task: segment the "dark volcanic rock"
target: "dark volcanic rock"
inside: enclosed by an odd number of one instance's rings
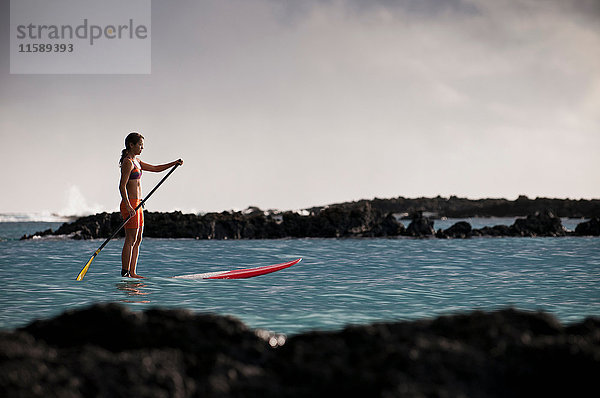
[[[361,200],[357,202],[336,204],[336,206],[352,206],[369,202],[373,208],[386,213],[413,213],[420,210],[437,213],[439,217],[458,218],[483,217],[523,217],[544,209],[552,209],[554,214],[560,217],[581,218],[589,218],[600,215],[600,199],[584,200],[541,198],[531,199],[525,196],[520,196],[515,200],[510,200],[499,198],[475,199],[460,198],[455,196],[445,197],[438,196],[431,198],[407,198],[401,197],[386,199]],[[310,211],[317,212],[322,208],[314,206]]]
[[[244,390],[252,391],[257,383],[264,383],[261,365],[264,361],[268,345],[242,323],[232,318],[209,315],[195,315],[185,310],[151,310],[143,312],[132,312],[116,304],[95,306],[81,311],[68,312],[51,320],[37,321],[17,332],[1,335],[0,389],[10,396],[43,396],[51,391],[61,391],[66,396],[103,396],[107,397],[144,396],[152,397],[171,396],[237,395],[235,388],[243,386]]]
[[[397,220],[392,213],[388,213],[388,214],[378,226],[379,230],[378,232],[379,236],[396,236],[401,235],[405,232],[405,228],[403,224],[397,221]]]
[[[469,223],[464,221],[461,221],[454,224],[446,230],[440,230],[436,233],[436,237],[441,238],[467,238],[471,236],[472,227]]]
[[[144,236],[154,238],[228,239],[276,239],[290,237],[377,237],[398,236],[404,232],[404,226],[390,213],[384,213],[375,209],[368,203],[350,207],[329,207],[309,216],[291,212],[280,214],[267,214],[253,207],[248,213],[236,212],[209,213],[204,215],[184,214],[178,211],[169,213],[159,213],[145,212]],[[65,223],[56,231],[49,230],[20,238],[29,239],[34,236],[65,235],[76,239],[107,238],[122,222],[119,213],[102,213],[95,215],[81,218],[72,223]],[[121,230],[119,236],[125,233]]]
[[[574,394],[572,387],[583,393],[583,385],[592,386],[595,371],[600,369],[599,344],[598,335],[600,323],[597,319],[589,321],[584,337],[564,328],[550,316],[506,310],[490,314],[478,312],[467,315],[443,317],[433,320],[350,327],[341,332],[329,333],[310,333],[290,338],[272,363],[284,380],[285,391],[291,395],[310,396],[317,390],[322,396],[455,396],[502,397],[558,396]]]
[[[575,234],[581,236],[600,236],[600,217],[594,217],[588,221],[578,224],[575,230]]]
[[[42,232],[37,232],[31,235],[25,235],[20,239],[30,239],[36,236],[40,236],[63,235],[68,236],[74,239],[89,239],[103,237],[109,237],[112,232],[121,224],[122,219],[119,213],[108,213],[104,212],[93,215],[79,218],[72,222],[64,223],[55,231],[49,229]],[[124,236],[124,232],[122,229],[119,236]]]
[[[427,217],[423,216],[423,211],[419,211],[413,214],[411,223],[408,226],[405,232],[406,236],[419,237],[427,237],[435,235],[434,222]]]
[[[522,196],[513,201],[502,199],[480,199],[474,200],[453,196],[446,198],[440,196],[433,198],[403,198],[363,200],[307,209],[311,215],[306,216],[291,212],[275,214],[266,214],[256,207],[251,207],[245,213],[233,212],[211,213],[204,215],[184,214],[180,212],[164,213],[145,212],[145,233],[147,237],[212,239],[265,239],[289,237],[353,237],[394,236],[407,234],[403,226],[395,224],[389,216],[396,213],[413,214],[418,211],[432,212],[441,217],[457,218],[478,217],[520,217],[536,213],[543,209],[554,209],[553,213],[560,217],[585,218],[600,217],[600,200],[579,200],[540,198],[532,199]],[[34,236],[66,235],[75,239],[106,238],[121,222],[120,214],[116,212],[83,217],[71,223],[65,223],[56,231],[48,230],[25,236],[21,239],[28,239]],[[540,236],[532,225],[518,225],[522,229],[500,236]],[[409,236],[428,236],[428,226],[422,225],[419,231],[410,230]],[[472,236],[497,236],[498,230],[473,231]],[[562,236],[561,231],[556,231],[544,236]],[[122,230],[119,236],[125,236]]]
[[[167,213],[145,212],[144,236],[152,238],[227,239],[268,239],[318,237],[324,238],[371,237],[388,237],[405,236],[416,237],[463,238],[474,236],[565,236],[567,232],[559,218],[549,211],[537,212],[524,218],[517,219],[511,227],[502,225],[474,229],[466,222],[458,222],[446,230],[435,233],[433,221],[423,215],[422,211],[413,213],[412,221],[407,228],[396,220],[394,213],[381,211],[367,202],[358,202],[351,204],[339,205],[318,209],[313,213],[306,215],[293,212],[264,212],[256,208],[252,208],[245,212],[232,212],[210,213],[204,215],[184,214],[178,211]],[[30,239],[36,236],[48,236],[59,235],[77,239],[106,238],[122,223],[120,213],[101,213],[94,215],[80,218],[70,223],[65,223],[56,231],[48,230],[25,236],[20,239]],[[579,235],[600,235],[600,217],[594,217],[589,222],[580,224],[574,234]],[[124,236],[123,229],[117,236]]]
[[[482,312],[440,317],[435,319],[348,327],[338,332],[312,332],[290,337],[281,348],[270,348],[285,340],[266,333],[255,333],[235,319],[209,315],[196,315],[180,310],[155,310],[132,312],[118,305],[109,304],[64,314],[51,320],[37,321],[22,329],[0,333],[0,389],[5,397],[84,396],[119,397],[213,397],[402,396],[413,397],[436,396],[512,397],[551,396],[587,396],[594,390],[600,369],[600,319],[594,318],[566,327],[548,314],[525,312],[510,309],[489,313]]]
[[[523,219],[516,219],[510,230],[514,231],[515,235],[526,236],[566,236],[566,230],[562,225],[561,219],[557,217],[550,211],[546,211],[542,212],[538,212]]]
[[[473,229],[471,233],[472,236],[483,236],[496,237],[509,236],[513,236],[513,232],[511,231],[511,227],[506,225],[498,225],[491,227],[484,227],[480,229]]]
[[[472,230],[471,236],[486,236],[495,237],[508,236],[517,237],[521,236],[532,237],[540,236],[545,237],[551,237],[564,236],[568,233],[563,226],[561,220],[549,211],[537,212],[524,218],[516,219],[512,226],[501,225],[497,225],[493,227],[486,227]]]

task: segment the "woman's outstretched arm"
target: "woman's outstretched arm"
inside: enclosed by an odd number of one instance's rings
[[[159,165],[154,165],[150,164],[140,161],[140,164],[142,168],[142,170],[146,171],[155,172],[161,172],[169,168],[174,166],[176,164],[183,165],[183,161],[182,159],[178,159],[178,160],[168,163]]]

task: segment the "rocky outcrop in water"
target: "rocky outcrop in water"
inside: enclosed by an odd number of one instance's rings
[[[474,229],[467,222],[461,221],[445,230],[434,231],[434,220],[424,215],[423,211],[414,212],[408,228],[398,221],[396,213],[386,213],[372,206],[368,203],[355,203],[354,206],[331,206],[310,214],[300,214],[296,212],[264,212],[256,208],[241,212],[208,213],[204,215],[184,214],[180,212],[164,213],[145,212],[144,236],[154,238],[229,239],[269,239],[314,237],[325,238],[396,237],[400,236],[417,237],[459,238],[516,236],[539,237],[555,237],[569,235],[600,235],[599,216],[580,226],[571,234],[562,226],[561,219],[549,210],[538,211],[523,218],[517,218],[512,226],[500,225]],[[91,216],[79,218],[73,222],[64,224],[56,231],[48,230],[25,236],[20,239],[49,236],[66,236],[77,239],[106,238],[123,222],[119,213],[101,213]],[[124,236],[122,229],[118,236]]]
[[[591,218],[600,215],[600,199],[584,200],[541,198],[532,199],[522,195],[513,201],[501,198],[475,199],[460,198],[455,196],[445,197],[438,196],[433,198],[408,198],[400,197],[388,199],[377,198],[370,200],[363,200],[355,202],[337,204],[333,206],[355,206],[369,202],[374,209],[387,213],[405,213],[409,215],[419,211],[435,214],[437,217],[458,218],[489,217],[523,217],[545,209],[551,209],[554,214],[560,217],[577,218]],[[318,212],[323,207],[314,207],[309,210],[314,213]]]
[[[507,237],[514,236],[513,231],[510,226],[504,225],[498,225],[490,227],[488,226],[478,229],[473,229],[468,237]]]
[[[296,397],[319,396],[488,397],[587,396],[594,393],[600,368],[600,318],[589,318],[577,324],[563,326],[549,314],[517,311],[512,309],[438,317],[434,319],[355,326],[336,332],[311,332],[288,337],[250,329],[236,319],[212,315],[197,315],[184,310],[151,310],[135,313],[117,304],[102,304],[83,310],[68,312],[49,320],[37,321],[22,329],[0,332],[0,390],[4,397],[166,397]]]
[[[407,228],[405,234],[406,236],[417,237],[429,237],[434,235],[435,231],[433,226],[434,222],[427,217],[422,214],[424,213],[420,211],[413,214],[411,222]]]
[[[578,224],[575,230],[575,234],[579,236],[600,236],[600,217],[594,217],[588,221]]]
[[[562,225],[561,219],[557,217],[550,211],[545,211],[543,212],[537,212],[524,218],[515,220],[512,229],[516,235],[525,236],[566,236],[566,230]]]
[[[436,237],[441,238],[463,238],[461,239],[467,238],[471,236],[472,228],[469,222],[461,221],[456,223],[449,228],[445,230],[440,230],[436,233]]]
[[[372,208],[369,204],[352,207],[332,207],[324,209],[317,214],[303,215],[294,212],[274,213],[263,212],[258,209],[242,212],[209,213],[204,215],[184,214],[180,212],[164,213],[145,212],[144,237],[167,238],[215,239],[265,239],[319,237],[323,238],[342,237],[378,237],[397,236],[403,233],[406,228],[390,213],[386,214]],[[119,213],[102,213],[93,216],[83,217],[71,223],[65,223],[56,231],[49,230],[21,237],[24,239],[36,237],[63,235],[77,239],[106,238],[123,222]],[[122,230],[118,236],[125,236]]]
[[[436,234],[437,238],[459,238],[482,237],[553,237],[566,236],[568,233],[562,224],[561,220],[549,211],[543,211],[530,215],[525,218],[516,219],[512,225],[498,225],[490,227],[485,227],[477,229],[473,229],[469,223],[462,221],[455,224],[445,230],[438,230]]]

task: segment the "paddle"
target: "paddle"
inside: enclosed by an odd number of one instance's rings
[[[82,280],[86,274],[91,264],[94,259],[99,253],[108,243],[111,239],[115,237],[116,235],[132,217],[131,213],[130,216],[120,224],[120,225],[106,241],[97,249],[83,268],[78,275],[76,279],[78,281]],[[140,203],[135,209],[136,212],[146,201],[159,187],[175,170],[179,166],[179,162],[172,167],[172,168],[150,192]]]

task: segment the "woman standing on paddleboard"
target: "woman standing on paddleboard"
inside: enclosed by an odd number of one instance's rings
[[[125,239],[122,254],[122,268],[121,275],[136,278],[143,278],[135,272],[136,270],[140,244],[142,239],[144,218],[141,206],[136,212],[135,208],[142,202],[141,189],[141,179],[142,171],[159,172],[163,171],[177,164],[182,165],[184,160],[179,159],[170,163],[159,165],[153,165],[143,162],[136,157],[142,153],[144,142],[144,137],[140,134],[136,132],[132,132],[125,138],[125,147],[122,151],[120,162],[121,170],[119,189],[121,197],[120,212],[125,221],[130,215],[132,216],[124,226],[125,234]]]

